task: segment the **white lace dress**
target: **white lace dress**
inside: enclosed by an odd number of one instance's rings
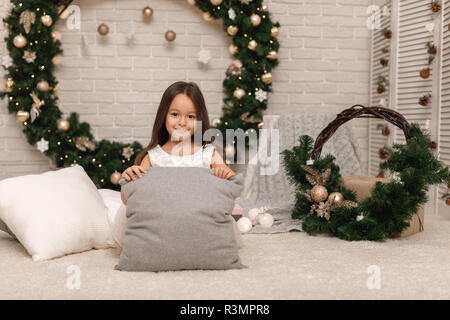
[[[163,150],[159,144],[156,147],[148,151],[152,167],[201,167],[210,168],[211,166],[212,157],[215,147],[211,144],[207,144],[203,147],[200,147],[194,154],[190,155],[179,156],[170,154]],[[119,210],[115,218],[113,226],[113,236],[118,245],[122,248],[122,243],[126,227],[126,210]],[[242,248],[243,246],[242,237],[235,220],[231,214],[227,216],[233,221],[235,237],[237,242],[238,248]]]

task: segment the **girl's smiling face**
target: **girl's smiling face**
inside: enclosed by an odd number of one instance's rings
[[[165,124],[170,137],[172,137],[170,141],[181,141],[194,135],[195,129],[195,121],[197,120],[196,109],[191,99],[187,95],[183,94],[178,94],[172,101],[167,114]]]

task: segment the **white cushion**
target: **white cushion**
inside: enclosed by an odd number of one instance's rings
[[[98,189],[99,192],[103,199],[105,204],[108,209],[108,220],[111,227],[112,236],[118,246],[122,248],[122,243],[124,236],[126,228],[126,207],[123,203],[121,197],[121,192],[108,189]]]
[[[107,248],[114,245],[108,220],[108,210],[97,188],[81,166],[75,166],[43,173],[10,178],[0,181],[0,218],[15,235],[35,261],[40,261],[60,257],[64,255],[89,250],[93,248]]]

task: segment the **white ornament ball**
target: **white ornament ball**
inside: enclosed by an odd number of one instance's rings
[[[273,225],[274,219],[272,215],[267,213],[262,213],[259,218],[258,221],[259,225],[260,225],[265,228],[269,228]]]
[[[49,83],[47,81],[43,80],[42,80],[37,83],[37,89],[42,92],[47,92],[50,88]]]
[[[245,233],[249,232],[252,228],[252,222],[246,217],[242,217],[237,221],[237,225],[239,230],[241,233]]]
[[[13,44],[18,48],[22,48],[26,46],[27,44],[27,40],[22,34],[18,34],[20,35],[15,36],[13,40]]]
[[[250,20],[253,26],[255,27],[259,26],[261,22],[261,18],[260,16],[256,14],[252,14],[250,18]]]
[[[257,217],[260,213],[260,209],[258,208],[254,208],[250,209],[248,213],[248,217],[252,222],[256,220],[254,219],[257,219]]]
[[[245,92],[244,90],[240,88],[236,88],[236,90],[235,90],[233,95],[239,100],[243,98],[245,96]]]

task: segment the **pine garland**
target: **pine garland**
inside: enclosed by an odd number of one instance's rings
[[[325,185],[328,190],[341,192],[346,200],[356,201],[356,194],[351,190],[346,189],[341,186],[341,176],[333,155],[327,155],[316,159],[310,169],[306,170],[304,164],[311,158],[313,147],[313,139],[306,135],[299,137],[299,146],[294,146],[292,150],[283,150],[283,164],[289,180],[299,190],[296,194],[296,203],[292,213],[292,219],[302,218],[302,229],[312,235],[322,233],[327,233],[342,239],[351,241],[358,240],[382,240],[392,235],[398,235],[409,226],[409,220],[417,211],[419,207],[427,202],[427,192],[430,185],[443,183],[447,184],[450,179],[450,173],[449,168],[436,158],[429,148],[430,136],[423,132],[418,124],[412,123],[409,132],[411,138],[406,145],[396,144],[389,150],[390,156],[379,166],[383,170],[388,170],[400,177],[388,183],[377,182],[370,196],[359,203],[357,207],[349,207],[343,206],[335,208],[328,220],[323,217],[308,214],[314,204],[306,192],[313,187],[313,180],[306,177],[314,171],[321,173],[331,170],[330,177]]]
[[[15,114],[19,111],[33,113],[32,120],[23,121],[23,131],[31,145],[36,145],[39,141],[48,142],[48,149],[42,152],[54,159],[56,167],[65,167],[77,164],[82,166],[98,188],[108,188],[120,191],[120,186],[111,182],[112,172],[122,172],[134,163],[135,157],[143,148],[139,142],[126,144],[105,140],[95,141],[89,124],[85,122],[79,123],[79,114],[72,112],[69,116],[70,129],[65,132],[58,129],[56,122],[62,118],[62,114],[58,107],[58,98],[55,92],[58,82],[53,73],[55,67],[52,58],[62,54],[61,43],[52,36],[53,28],[59,17],[58,8],[65,8],[73,1],[69,0],[11,0],[13,7],[8,16],[3,20],[10,29],[5,39],[11,60],[11,65],[2,67],[7,71],[5,77],[12,85],[0,94],[0,98],[8,97],[8,111]],[[264,71],[269,72],[278,64],[278,59],[267,59],[268,51],[278,51],[279,43],[275,36],[271,36],[271,27],[279,27],[279,23],[273,23],[270,18],[270,13],[263,9],[262,0],[225,0],[218,6],[214,6],[210,1],[197,0],[195,4],[204,12],[208,12],[215,19],[223,19],[224,29],[231,25],[239,25],[239,31],[233,38],[233,43],[239,48],[234,57],[242,62],[242,75],[228,75],[223,83],[226,96],[224,101],[228,106],[223,108],[223,115],[216,127],[226,136],[226,129],[238,129],[251,130],[256,129],[259,121],[246,123],[244,114],[257,119],[262,119],[261,111],[267,109],[267,100],[261,101],[255,97],[256,89],[271,92],[271,84],[265,84],[260,79]],[[26,37],[28,43],[22,48],[15,47],[13,43],[15,37],[20,34]],[[255,27],[251,24],[249,16],[254,13],[261,17],[261,24]],[[247,92],[240,101],[233,96],[234,91],[238,86]],[[46,81],[51,88],[47,91],[39,91],[36,87],[41,80]],[[45,26],[40,19],[45,14],[51,16],[53,23],[49,26]],[[255,51],[247,49],[250,38],[256,40],[258,45]],[[36,99],[44,103],[33,111],[32,106]],[[93,148],[80,147],[80,140]],[[236,15],[232,20],[229,15],[232,8]],[[234,107],[229,107],[228,103],[233,103]]]

